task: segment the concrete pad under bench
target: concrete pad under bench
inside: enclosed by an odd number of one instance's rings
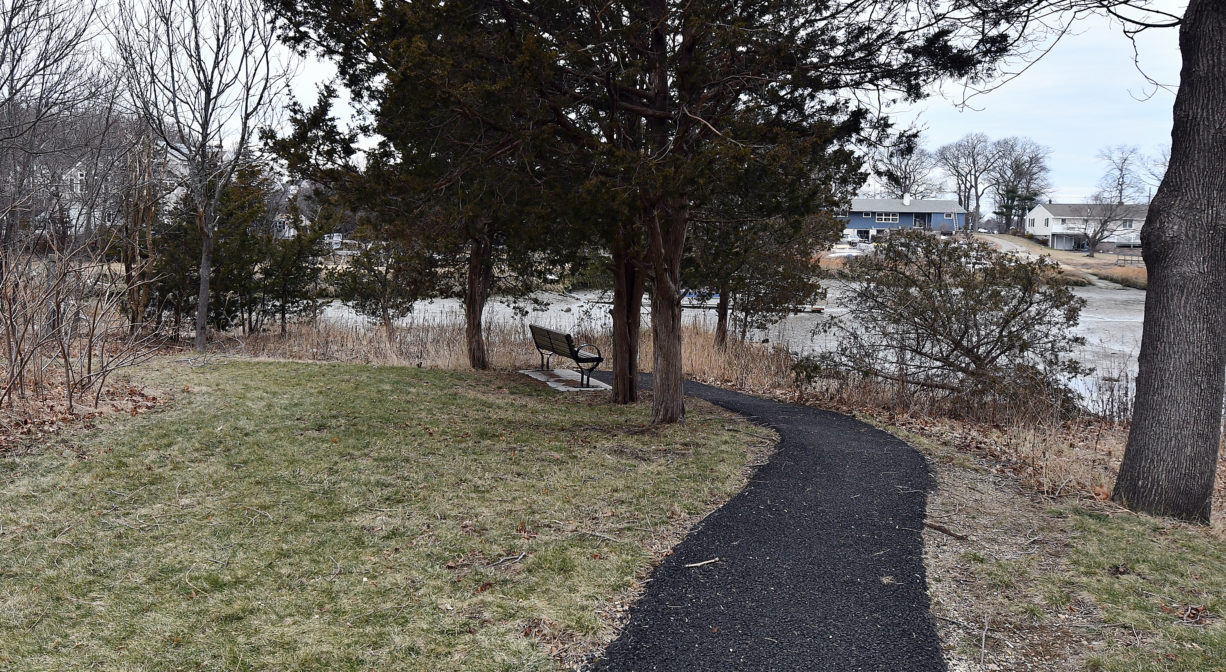
[[[551,370],[523,370],[519,372],[535,379],[546,383],[553,389],[564,392],[575,392],[606,391],[611,390],[611,386],[597,380],[591,380],[588,387],[581,387],[580,375],[577,371],[570,369],[555,369]]]

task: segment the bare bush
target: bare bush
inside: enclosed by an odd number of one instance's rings
[[[130,332],[121,311],[128,290],[106,259],[107,247],[97,247],[91,239],[64,247],[39,245],[43,238],[33,233],[22,237],[2,251],[6,272],[0,280],[0,314],[4,314],[2,338],[3,346],[3,386],[0,390],[0,407],[13,408],[20,402],[56,396],[64,401],[70,414],[78,402],[97,404],[109,377],[118,370],[141,362],[154,352],[154,342],[150,335]]]
[[[898,232],[879,245],[877,254],[852,260],[844,271],[850,287],[847,315],[826,325],[839,339],[835,351],[802,360],[796,369],[804,382],[823,377],[860,377],[889,382],[901,399],[921,395],[946,401],[949,407],[972,415],[995,414],[1006,408],[1011,413],[1042,409],[1042,413],[1076,413],[1076,398],[1067,385],[1073,377],[1088,372],[1068,354],[1085,340],[1072,334],[1084,301],[1074,296],[1067,287],[1049,282],[1058,269],[1046,259],[1030,260],[1003,253],[980,241],[944,239],[920,232]]]

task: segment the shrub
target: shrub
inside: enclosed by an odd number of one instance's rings
[[[981,241],[952,241],[919,232],[899,232],[877,245],[877,254],[853,259],[847,263],[847,315],[826,321],[826,328],[836,336],[836,350],[797,363],[797,376],[802,381],[831,376],[858,376],[889,383],[903,396],[921,393],[955,402],[952,408],[973,414],[986,407],[1034,408],[1037,412],[1050,413],[1053,405],[1072,411],[1075,399],[1066,382],[1088,371],[1067,355],[1085,340],[1072,334],[1084,301],[1073,295],[1067,286],[1045,282],[1056,274],[1055,264],[1044,258],[1032,260],[1004,253]]]

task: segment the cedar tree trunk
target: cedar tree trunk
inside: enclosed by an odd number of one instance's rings
[[[465,334],[470,365],[473,369],[484,370],[489,368],[488,354],[483,336],[482,321],[483,312],[491,292],[493,276],[492,255],[492,243],[490,237],[486,235],[472,236],[470,243],[466,290],[464,299],[465,313]]]
[[[612,267],[614,278],[614,292],[612,313],[613,327],[613,347],[612,358],[614,403],[628,404],[638,402],[638,351],[641,323],[641,308],[644,289],[644,278],[639,266],[639,259],[632,253],[629,240],[633,233],[624,226],[619,228],[612,250]]]
[[[1133,423],[1112,499],[1134,510],[1173,516],[1203,523],[1209,521],[1221,432],[1226,349],[1226,214],[1222,200],[1226,192],[1226,172],[1221,169],[1221,157],[1226,156],[1226,39],[1226,6],[1218,0],[1191,0],[1180,28],[1180,44],[1183,63],[1180,88],[1176,97],[1169,168],[1150,207],[1142,233],[1143,254],[1149,273]]]
[[[652,321],[653,349],[653,373],[652,424],[684,422],[685,411],[683,393],[681,287],[680,279],[687,213],[683,199],[670,199],[669,205],[655,210],[655,216],[649,224],[650,256],[653,270]]]
[[[730,302],[728,286],[721,286],[719,290],[719,294],[717,306],[717,321],[714,344],[718,348],[722,350],[726,348],[727,342],[729,308]]]

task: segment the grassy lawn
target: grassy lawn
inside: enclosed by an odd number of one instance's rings
[[[1170,670],[1199,671],[1226,671],[1226,623],[1222,619],[1226,606],[1226,545],[1200,529],[1147,516],[1107,515],[1074,509],[1069,512],[1078,543],[1069,554],[1071,577],[1050,580],[1054,590],[1049,592],[1057,606],[1080,595],[1090,595],[1093,608],[1100,610],[1104,626],[1119,631],[1104,653],[1088,659],[1087,669],[1117,672],[1133,672]]]
[[[711,407],[692,402],[686,427],[646,429],[649,410],[566,396],[502,374],[461,374],[424,369],[229,361],[191,368],[166,364],[156,374],[179,398],[158,411],[61,437],[53,444],[0,458],[0,670],[222,670],[552,670],[611,635],[607,614],[632,592],[657,553],[681,530],[741,487],[754,436],[728,429],[732,419]]]

